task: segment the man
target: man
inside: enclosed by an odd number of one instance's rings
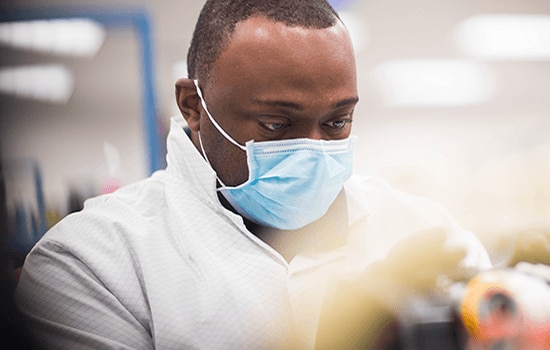
[[[327,1],[266,0],[211,0],[206,2],[198,21],[188,55],[189,77],[176,81],[176,100],[186,123],[180,118],[173,119],[168,140],[167,169],[112,194],[89,200],[82,212],[67,217],[41,240],[27,258],[18,289],[19,304],[40,342],[54,349],[120,348],[135,349],[250,349],[313,348],[322,306],[326,301],[336,277],[363,275],[372,261],[381,261],[394,245],[415,232],[439,226],[447,244],[462,252],[452,265],[452,271],[488,266],[487,256],[475,238],[461,229],[435,204],[398,193],[377,179],[350,177],[355,138],[350,135],[354,108],[358,100],[353,49],[347,30]],[[444,253],[443,241],[435,248]],[[433,274],[441,272],[432,266]]]

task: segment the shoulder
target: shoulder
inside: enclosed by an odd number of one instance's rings
[[[162,170],[149,177],[123,187],[112,193],[91,198],[86,201],[82,213],[86,214],[110,216],[123,217],[129,215],[141,216],[145,215],[153,208],[164,206],[166,201],[165,196],[165,174]]]
[[[48,251],[61,253],[68,252],[76,258],[92,264],[98,264],[98,262],[111,263],[125,254],[130,255],[132,250],[136,249],[147,236],[155,235],[159,232],[163,232],[163,208],[166,207],[162,182],[157,175],[123,187],[113,193],[92,198],[86,201],[83,210],[68,215],[46,233],[31,251],[30,256],[37,251]]]

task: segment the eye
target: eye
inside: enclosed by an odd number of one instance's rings
[[[347,124],[352,122],[352,119],[350,118],[346,118],[342,119],[339,119],[330,121],[324,124],[327,126],[334,129],[340,129],[344,128]]]
[[[287,123],[263,123],[264,127],[272,131],[279,131],[287,126]]]
[[[258,121],[261,126],[271,132],[278,132],[286,128],[286,127],[290,126],[290,122],[287,118],[281,117],[260,117],[262,118],[258,118]]]

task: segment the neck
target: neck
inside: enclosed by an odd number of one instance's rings
[[[243,217],[244,223],[249,232],[250,232],[270,246],[283,256],[288,263],[298,254],[306,248],[310,240],[311,235],[302,230],[295,230],[291,231],[287,230],[281,230],[260,225],[253,222]],[[240,215],[229,203],[221,193],[218,193],[218,198],[224,207],[238,215]]]
[[[244,217],[243,216],[243,220],[245,224],[245,225],[249,231],[260,238],[262,238],[263,233],[270,230],[276,230],[263,226],[262,226],[251,221]],[[236,214],[242,216],[242,215],[238,213],[222,194],[218,191],[218,198],[223,206],[227,209]],[[217,184],[219,188],[220,185],[219,180]]]

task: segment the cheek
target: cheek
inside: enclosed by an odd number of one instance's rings
[[[224,151],[217,152],[214,167],[220,179],[228,186],[236,186],[245,182],[248,178],[248,168],[247,164],[246,153],[243,151],[230,144],[226,146]]]
[[[248,179],[248,170],[246,152],[240,149],[228,141],[208,122],[201,126],[201,136],[207,157],[218,176],[227,186],[233,186],[240,185]]]

